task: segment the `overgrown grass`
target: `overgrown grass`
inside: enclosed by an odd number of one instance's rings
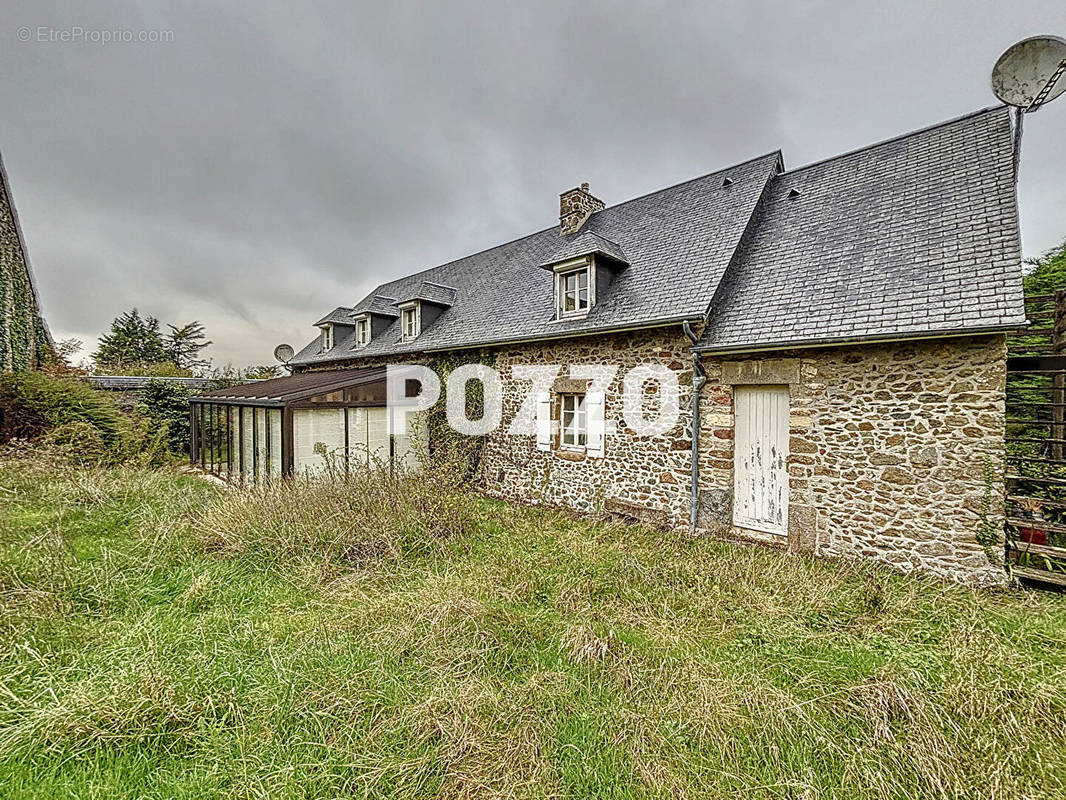
[[[587,521],[457,495],[430,481],[359,478],[343,488],[299,484],[240,493],[213,488],[195,477],[133,469],[72,469],[8,460],[0,469],[0,797],[536,797],[1057,798],[1066,795],[1066,601],[1061,597],[1017,592],[981,593],[859,567],[791,557],[776,552]]]

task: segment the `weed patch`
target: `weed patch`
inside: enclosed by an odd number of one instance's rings
[[[0,788],[3,797],[158,796],[204,797],[753,797],[757,798],[1062,797],[1066,787],[1066,601],[1022,591],[980,592],[880,571],[472,498],[443,478],[359,473],[333,484],[294,482],[241,490],[220,489],[180,472],[0,458]]]

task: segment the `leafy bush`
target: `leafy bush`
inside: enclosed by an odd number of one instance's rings
[[[189,400],[195,391],[187,387],[158,380],[150,380],[144,388],[137,409],[147,417],[164,438],[168,449],[173,453],[188,453],[190,444],[189,407]]]
[[[99,430],[89,423],[82,420],[73,420],[53,428],[43,437],[43,443],[70,462],[77,464],[91,464],[106,460],[107,447]]]
[[[1050,294],[1058,290],[1066,288],[1066,240],[1063,243],[1037,258],[1028,260],[1028,264],[1035,268],[1023,278],[1023,283],[1026,296]]]
[[[39,372],[26,372],[0,377],[0,443],[20,439],[41,444],[52,450],[54,455],[70,454],[80,461],[83,457],[77,451],[80,446],[88,447],[87,459],[119,460],[137,454],[151,464],[159,462],[159,442],[148,436],[147,426],[141,417],[125,415],[111,396],[93,389],[85,382],[72,377],[50,375]]]

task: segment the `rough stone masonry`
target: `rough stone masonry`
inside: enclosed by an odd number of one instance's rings
[[[876,561],[905,572],[920,571],[973,585],[991,585],[1005,581],[998,548],[984,549],[976,539],[981,525],[1000,531],[1005,388],[1005,338],[993,335],[705,359],[700,470],[700,529],[714,534],[755,540],[800,552]],[[482,459],[481,487],[489,494],[511,500],[596,511],[615,500],[658,511],[671,526],[685,525],[689,495],[690,441],[684,414],[672,431],[652,439],[635,437],[621,416],[621,374],[640,363],[658,362],[679,373],[683,410],[693,381],[686,342],[681,334],[662,331],[501,348],[496,366],[504,380],[504,427],[490,437]],[[790,397],[789,485],[790,495],[788,536],[784,538],[732,526],[734,386],[754,384],[788,385]],[[606,394],[606,416],[618,429],[607,437],[604,458],[588,458],[558,449],[538,451],[533,436],[511,436],[504,431],[529,385],[509,379],[511,364],[620,364],[621,370]],[[986,481],[986,464],[993,466],[994,478]]]

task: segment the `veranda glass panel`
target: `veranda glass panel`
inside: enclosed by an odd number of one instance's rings
[[[420,464],[416,443],[419,439],[417,415],[408,414],[406,428],[404,435],[392,434],[393,463],[396,467],[412,471],[418,471]]]
[[[255,449],[253,408],[245,407],[241,413],[241,422],[242,438],[240,442],[242,455],[241,466],[241,476],[243,480],[250,482],[254,480],[254,467]]]
[[[267,408],[253,408],[254,416],[254,425],[256,433],[256,467],[255,478],[256,482],[263,482],[268,473],[267,459],[268,455],[267,428],[266,424]]]
[[[349,456],[351,466],[387,467],[390,462],[390,441],[388,423],[388,410],[383,407],[360,407],[348,409],[349,433]]]
[[[377,407],[366,408],[367,416],[367,435],[368,465],[374,468],[388,468],[390,461],[390,442],[388,424],[387,408]]]
[[[272,479],[280,479],[282,475],[283,464],[282,459],[282,412],[278,409],[269,409],[267,412],[269,421],[270,439],[270,455],[269,474]]]
[[[231,405],[228,409],[229,430],[228,441],[228,450],[224,466],[231,479],[237,479],[240,475],[240,462],[239,433],[240,429],[239,408]]]
[[[207,405],[203,407],[203,419],[202,417],[204,450],[201,455],[204,466],[209,471],[213,471],[215,454],[214,451],[215,444],[214,439],[215,435],[214,406]]]
[[[352,469],[366,465],[368,460],[367,433],[367,408],[347,408],[349,429],[349,463]]]
[[[293,413],[294,457],[294,473],[298,476],[302,475],[327,474],[330,470],[344,472],[344,409],[295,409]]]

